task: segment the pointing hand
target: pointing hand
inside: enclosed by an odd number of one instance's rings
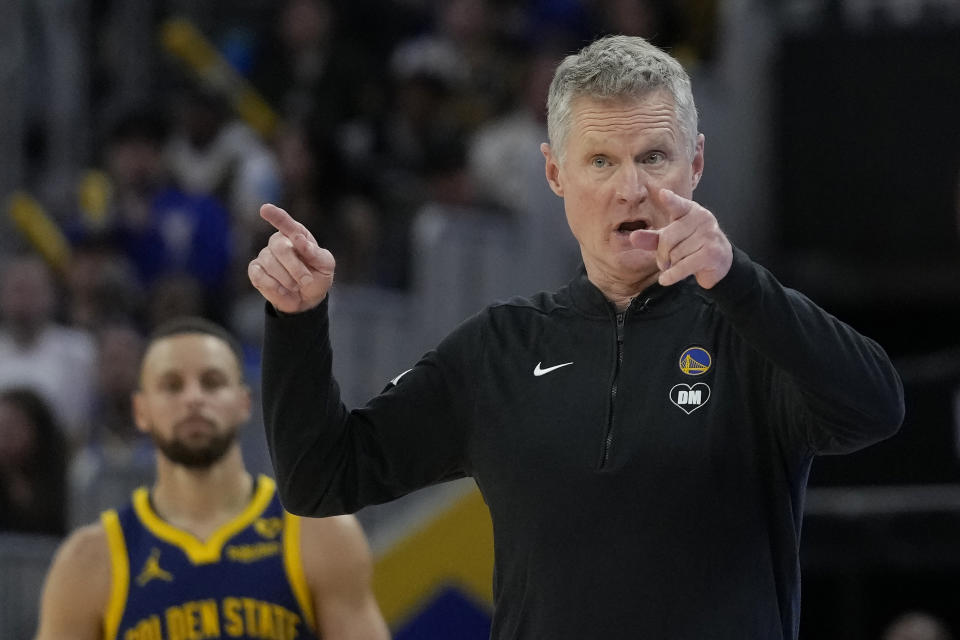
[[[320,304],[326,296],[333,282],[335,263],[334,257],[328,250],[321,248],[309,230],[290,216],[287,212],[271,204],[263,204],[259,215],[276,229],[266,245],[248,266],[248,276],[253,286],[279,311],[286,313],[295,313],[310,309]]]
[[[656,248],[658,265],[660,269],[659,283],[666,287],[693,275],[700,286],[706,289],[712,288],[726,275],[732,264],[733,254],[731,245],[711,212],[696,202],[678,195],[668,189],[655,189],[651,195],[652,202],[669,216],[669,223],[659,230],[636,230],[630,234],[631,244],[637,248],[650,249]]]

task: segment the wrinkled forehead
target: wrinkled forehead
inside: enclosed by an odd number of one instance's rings
[[[669,94],[662,92],[656,92],[640,98],[599,98],[586,96],[578,98],[572,105],[571,114],[571,133],[573,138],[591,138],[625,134],[661,134],[675,139],[679,139],[679,125],[675,106]]]
[[[572,119],[576,120],[579,114],[589,111],[594,112],[600,111],[613,114],[631,111],[656,110],[668,111],[676,122],[677,118],[677,108],[673,96],[664,88],[654,88],[637,95],[597,96],[598,95],[584,94],[576,95],[571,99],[570,108]]]

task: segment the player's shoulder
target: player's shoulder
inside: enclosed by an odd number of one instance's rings
[[[57,550],[54,561],[63,571],[75,572],[92,577],[99,575],[109,576],[110,564],[110,550],[107,530],[102,522],[98,521],[77,528],[66,537]]]
[[[344,575],[359,571],[365,573],[372,564],[372,556],[363,529],[356,517],[352,515],[340,515],[320,518],[300,517],[302,531],[301,542],[304,566],[308,573],[315,571],[324,576]]]
[[[303,538],[305,544],[315,544],[321,547],[329,545],[352,545],[360,543],[366,548],[366,541],[362,527],[356,517],[352,515],[338,515],[320,518],[304,517],[300,518],[301,522],[301,528],[304,533]]]
[[[64,598],[71,606],[85,608],[98,611],[105,607],[111,587],[113,562],[111,557],[107,531],[100,521],[76,529],[67,536],[58,548],[52,561],[47,580],[48,584],[47,589],[65,607]]]
[[[70,533],[58,548],[44,583],[41,605],[41,615],[36,638],[43,640],[56,640],[68,638],[80,638],[93,640],[102,635],[103,615],[109,605],[112,581],[112,568],[107,531],[103,524],[97,522],[77,529]]]

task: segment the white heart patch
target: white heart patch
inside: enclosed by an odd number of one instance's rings
[[[672,403],[689,415],[694,411],[706,404],[710,396],[710,387],[704,382],[689,385],[682,383],[676,385],[670,389],[669,396]]]

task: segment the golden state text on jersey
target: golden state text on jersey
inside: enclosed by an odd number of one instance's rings
[[[262,640],[316,639],[314,612],[300,558],[300,519],[283,511],[272,479],[259,475],[253,497],[245,510],[204,541],[163,521],[153,510],[146,487],[135,490],[131,504],[118,511],[106,511],[101,518],[107,533],[111,556],[112,588],[104,625],[104,640],[200,640],[216,638],[244,638]]]

